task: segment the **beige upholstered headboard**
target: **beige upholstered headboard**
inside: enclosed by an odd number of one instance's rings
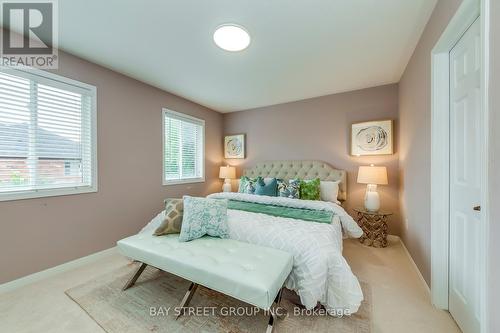
[[[256,177],[260,176],[264,178],[269,177],[281,178],[287,180],[296,178],[303,179],[312,179],[319,178],[323,181],[335,181],[340,180],[339,187],[339,201],[346,201],[347,197],[346,171],[335,169],[328,164],[320,161],[308,160],[292,160],[290,161],[271,161],[261,162],[250,168],[243,170],[243,175],[250,177]]]

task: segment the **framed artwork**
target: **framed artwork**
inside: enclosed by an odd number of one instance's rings
[[[379,155],[386,155],[393,154],[393,120],[383,120],[381,121],[372,121],[352,124],[351,133],[351,155],[356,156]]]
[[[236,135],[231,135],[225,136],[224,141],[224,157],[227,159],[245,159],[245,134],[238,134]]]

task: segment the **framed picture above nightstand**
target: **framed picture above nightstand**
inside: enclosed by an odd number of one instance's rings
[[[235,135],[229,135],[224,137],[224,159],[245,159],[245,134],[237,134]]]
[[[393,120],[383,120],[381,121],[372,121],[352,124],[351,129],[351,155],[354,156],[381,155],[388,155],[393,154]]]

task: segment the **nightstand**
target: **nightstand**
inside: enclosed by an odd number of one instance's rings
[[[363,231],[363,235],[358,239],[362,244],[379,248],[387,246],[387,219],[393,213],[381,211],[374,212],[368,211],[363,208],[357,208],[353,210],[357,213],[357,222]]]

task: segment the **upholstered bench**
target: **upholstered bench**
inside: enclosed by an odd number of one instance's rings
[[[294,258],[288,253],[283,251],[228,239],[205,237],[187,242],[178,242],[178,235],[155,236],[142,234],[138,234],[124,239],[117,242],[118,247],[123,255],[143,263],[123,288],[125,290],[131,287],[136,281],[147,265],[149,265],[191,281],[191,285],[180,305],[183,308],[187,307],[198,285],[203,286],[235,298],[264,310],[269,310],[275,301],[279,304],[281,297],[282,287],[292,268]],[[272,330],[275,317],[274,312],[270,311],[268,331]]]

